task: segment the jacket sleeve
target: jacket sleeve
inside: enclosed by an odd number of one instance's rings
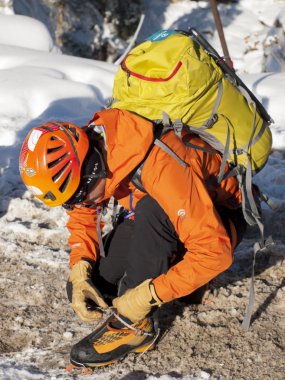
[[[232,262],[232,249],[229,237],[207,191],[199,170],[195,170],[194,164],[184,168],[174,159],[161,150],[155,148],[145,166],[142,177],[143,184],[148,193],[159,203],[169,217],[180,239],[184,244],[187,251],[182,260],[174,266],[170,268],[166,274],[162,274],[153,281],[158,295],[163,301],[169,301],[191,293],[196,289],[207,283],[230,266]]]
[[[71,211],[67,211],[69,218],[67,225],[70,235],[68,240],[68,244],[71,249],[70,258],[70,268],[76,263],[83,257],[89,259],[96,260],[97,256],[98,249],[98,239],[96,229],[97,218],[97,214],[96,209],[83,207],[81,208],[75,208]]]

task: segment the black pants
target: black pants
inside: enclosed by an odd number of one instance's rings
[[[128,288],[132,288],[149,278],[154,278],[167,271],[174,252],[177,252],[180,242],[172,224],[166,214],[156,201],[148,195],[137,203],[135,217],[135,221],[127,219],[121,223],[107,236],[105,247],[106,257],[100,259],[94,273],[94,284],[104,293],[114,292],[115,288],[118,295],[123,294]]]
[[[173,225],[164,211],[154,199],[149,196],[146,196],[137,203],[135,217],[135,221],[129,220],[125,220],[112,231],[110,236],[107,237],[105,247],[106,253],[106,257],[100,259],[94,272],[94,283],[103,294],[107,294],[115,296],[123,294],[128,288],[132,288],[149,278],[155,278],[161,274],[166,273],[170,266],[174,264],[182,258],[185,250],[174,229]],[[246,226],[241,212],[231,212],[230,217],[236,226]],[[227,217],[227,213],[223,210],[219,210],[222,219],[226,229],[229,234],[229,223]],[[246,230],[239,227],[238,240],[239,242]]]

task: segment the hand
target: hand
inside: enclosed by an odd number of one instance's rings
[[[127,290],[123,295],[113,300],[113,305],[117,310],[120,314],[126,317],[134,323],[139,321],[143,319],[150,312],[152,307],[162,305],[163,301],[159,299],[156,293],[154,285],[151,281],[153,279],[148,279],[141,284],[135,288]]]
[[[102,317],[102,311],[98,309],[99,310],[88,310],[87,305],[88,300],[91,300],[95,302],[95,304],[102,308],[107,308],[108,306],[99,291],[96,289],[91,280],[92,268],[91,264],[87,261],[81,260],[73,266],[70,273],[69,280],[72,284],[72,307],[80,319],[85,322],[92,322],[97,320]]]

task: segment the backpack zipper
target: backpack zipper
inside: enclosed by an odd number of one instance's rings
[[[121,66],[122,70],[126,72],[127,76],[127,82],[128,86],[130,86],[130,82],[129,79],[131,75],[138,78],[146,81],[159,82],[164,82],[170,80],[178,71],[182,65],[182,63],[180,60],[178,63],[171,74],[168,77],[164,78],[157,78],[149,77],[139,74],[128,69],[126,65],[126,60],[128,57],[127,55],[126,57],[121,64]]]

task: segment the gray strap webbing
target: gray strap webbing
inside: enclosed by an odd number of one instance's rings
[[[257,125],[256,122],[256,115],[257,111],[256,109],[256,105],[252,100],[251,104],[253,105],[254,109],[254,114],[253,118],[251,134],[246,148],[245,150],[248,154],[248,151],[252,143],[252,142]]]
[[[228,157],[229,153],[230,141],[230,127],[228,119],[225,117],[223,118],[226,120],[227,126],[227,133],[226,142],[223,154],[222,163],[221,161],[220,171],[218,177],[218,183],[220,184],[223,178],[225,171]]]
[[[231,177],[237,176],[240,172],[240,168],[241,167],[237,166],[235,167],[228,172],[223,176],[223,179],[227,179]]]
[[[146,159],[152,148],[152,145],[151,147],[142,163],[131,173],[131,181],[135,186],[137,188],[142,192],[146,192],[142,184],[141,178],[142,172],[143,167]],[[157,146],[163,150],[168,154],[174,158],[178,163],[184,167],[188,167],[189,165],[184,161],[163,142],[157,138],[156,137],[153,144]]]
[[[251,212],[258,225],[261,220],[261,217],[256,205],[252,190],[252,172],[251,163],[249,158],[248,156],[248,161],[246,171],[246,176],[245,174],[246,183],[245,181],[247,199],[248,199]],[[264,238],[263,233],[263,231],[264,227],[262,223],[262,238]]]
[[[171,130],[173,130],[173,125],[172,127],[171,122],[169,116],[166,112],[163,112],[162,114],[163,118],[162,119],[163,127],[162,134],[164,134]]]
[[[262,222],[261,216],[256,205],[253,194],[252,189],[252,170],[249,155],[248,160],[245,176],[245,184],[241,174],[238,177],[239,182],[241,183],[242,197],[242,205],[246,221],[251,225],[257,225],[259,229],[260,233],[260,241],[255,243],[254,246],[252,266],[251,282],[250,283],[248,304],[242,326],[246,331],[248,331],[250,324],[252,314],[254,305],[254,286],[255,268],[256,254],[259,252],[265,250],[269,246],[273,244],[272,238],[270,236],[266,241],[264,238],[264,225]]]
[[[262,244],[263,246],[262,248],[260,244],[261,243],[257,242],[254,245],[253,253],[252,268],[251,278],[250,283],[249,292],[248,303],[242,325],[245,331],[248,331],[250,326],[251,321],[251,317],[253,312],[255,293],[254,285],[255,275],[255,267],[256,257],[257,253],[262,251],[273,245],[274,243],[271,236]]]
[[[260,199],[266,203],[272,210],[277,210],[278,207],[272,199],[268,197],[268,195],[260,191],[259,190]]]
[[[236,85],[236,87],[238,90],[244,97],[247,101],[248,103],[253,104],[253,103],[255,104],[250,95],[242,86]]]
[[[240,172],[237,176],[237,178],[242,195],[242,207],[243,215],[247,223],[251,226],[256,225],[256,219],[253,215],[251,208],[250,202],[248,198],[249,191],[246,188],[246,186],[244,178],[244,174],[240,171]]]
[[[102,212],[99,214],[98,214],[96,226],[96,232],[97,232],[99,248],[100,254],[101,257],[105,257],[105,253],[104,248],[102,237],[101,231],[100,224],[103,214]]]
[[[181,134],[183,130],[184,126],[191,132],[191,127],[194,133],[193,129],[197,129],[203,130],[211,128],[217,121],[218,119],[217,111],[221,101],[223,93],[223,84],[221,79],[218,83],[218,91],[216,99],[212,110],[211,115],[202,126],[199,127],[185,126],[180,118],[174,121],[172,125],[171,124],[169,116],[166,112],[163,112],[163,123],[164,127],[163,132],[172,129],[174,130],[176,135],[181,139]]]
[[[264,241],[263,229],[264,229],[259,212],[257,209],[255,201],[253,196],[252,189],[252,169],[249,151],[254,135],[256,128],[256,104],[251,100],[247,100],[252,104],[254,108],[254,113],[251,133],[249,138],[248,143],[244,152],[247,156],[247,163],[245,181],[245,190],[244,188],[244,184],[242,180],[242,194],[245,200],[249,205],[249,211],[248,213],[246,205],[244,202],[244,207],[243,209],[245,218],[247,222],[251,225],[257,224],[260,230],[261,234],[261,241]]]
[[[249,298],[245,316],[243,321],[242,326],[246,331],[248,331],[250,324],[252,313],[253,312],[255,293],[254,288],[255,272],[255,268],[256,254],[260,251],[265,248],[264,231],[264,226],[261,220],[261,217],[259,213],[253,196],[252,189],[252,173],[251,164],[248,156],[248,160],[245,177],[245,183],[246,199],[248,200],[250,209],[250,219],[253,224],[257,224],[260,231],[261,238],[259,244],[258,242],[254,244],[254,248],[252,264],[252,271],[249,292]]]
[[[261,129],[260,127],[259,131],[251,141],[251,146],[257,143],[263,135],[264,132],[266,131],[267,125],[265,121],[263,121],[262,124]],[[233,151],[237,151],[242,152],[248,149],[248,142],[247,144],[236,149]]]
[[[166,128],[170,128],[170,120],[169,115],[165,112],[162,113],[163,119],[162,119],[164,127]]]
[[[184,126],[182,120],[180,119],[175,120],[172,124],[168,114],[165,112],[162,113],[163,119],[162,118],[163,127],[162,134],[164,134],[170,130],[174,130],[175,134],[181,139],[182,139],[182,133]]]
[[[216,152],[216,151],[203,147],[190,143],[186,141],[183,141],[183,142],[187,147],[194,148],[194,149],[203,151],[203,152],[211,154],[215,154]]]
[[[253,310],[254,304],[255,292],[254,285],[255,265],[256,255],[257,251],[254,250],[253,255],[252,265],[251,282],[250,280],[249,294],[248,303],[245,314],[242,324],[242,328],[243,327],[245,331],[248,331],[250,326],[251,318]]]
[[[205,127],[210,129],[213,124],[211,121],[213,120],[217,121],[216,116],[217,118],[216,114],[222,98],[223,92],[223,84],[221,79],[218,83],[218,91],[217,95],[212,111],[211,116],[205,124]]]
[[[164,143],[160,140],[159,139],[155,139],[154,144],[161,148],[163,150],[175,159],[178,163],[184,167],[188,167],[190,165],[184,161],[174,152]]]
[[[181,139],[182,139],[182,132],[184,127],[183,123],[181,119],[178,119],[173,122],[173,128],[176,135]]]
[[[260,231],[263,232],[263,225],[259,225],[261,218],[255,202],[252,191],[252,171],[249,157],[245,174],[241,172],[237,177],[240,187],[242,194],[242,208],[244,217],[247,223],[251,226],[256,225],[256,224],[260,227]]]

